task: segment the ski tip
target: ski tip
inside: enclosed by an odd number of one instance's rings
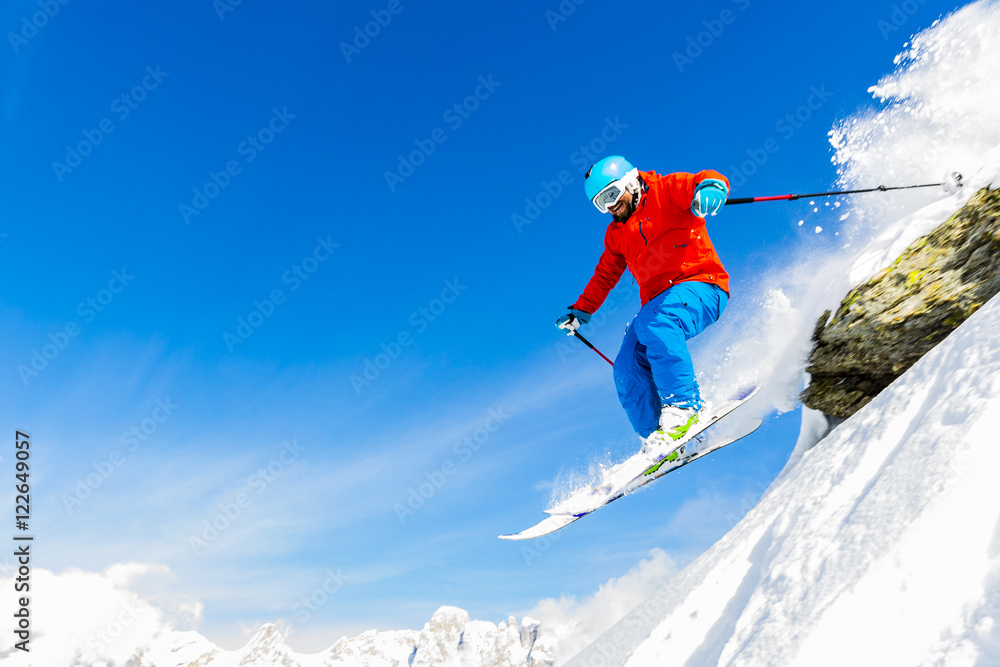
[[[548,517],[532,527],[518,533],[502,535],[497,536],[499,539],[508,540],[521,540],[532,539],[546,535],[556,531],[577,520],[581,516],[567,515],[554,515]]]

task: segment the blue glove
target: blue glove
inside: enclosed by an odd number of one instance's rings
[[[589,322],[591,314],[571,307],[569,307],[569,314],[563,316],[556,321],[556,326],[568,331],[567,335],[573,335],[580,326]]]
[[[725,182],[717,179],[705,179],[697,185],[691,205],[691,210],[694,215],[700,217],[715,216],[724,205],[728,197],[729,190]]]

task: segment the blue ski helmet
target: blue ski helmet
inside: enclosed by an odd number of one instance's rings
[[[592,200],[597,194],[611,183],[622,178],[630,171],[634,169],[633,165],[623,157],[615,155],[603,158],[592,166],[585,175],[585,190],[588,200]]]

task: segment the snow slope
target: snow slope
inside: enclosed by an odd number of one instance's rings
[[[949,665],[1000,664],[1000,494],[996,478],[1000,464],[1000,300],[992,300],[872,402],[810,451],[725,538],[568,664],[575,665]]]

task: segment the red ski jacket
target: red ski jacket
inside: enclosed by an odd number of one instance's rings
[[[696,187],[703,179],[714,178],[729,184],[727,178],[712,170],[704,170],[696,174],[676,173],[664,176],[653,172],[639,172],[648,189],[643,194],[638,208],[625,223],[613,222],[608,226],[605,237],[605,248],[594,274],[583,293],[572,307],[588,313],[596,313],[627,267],[639,285],[642,305],[678,282],[695,281],[715,284],[729,293],[729,278],[708,235],[704,219],[694,215],[690,209]]]

